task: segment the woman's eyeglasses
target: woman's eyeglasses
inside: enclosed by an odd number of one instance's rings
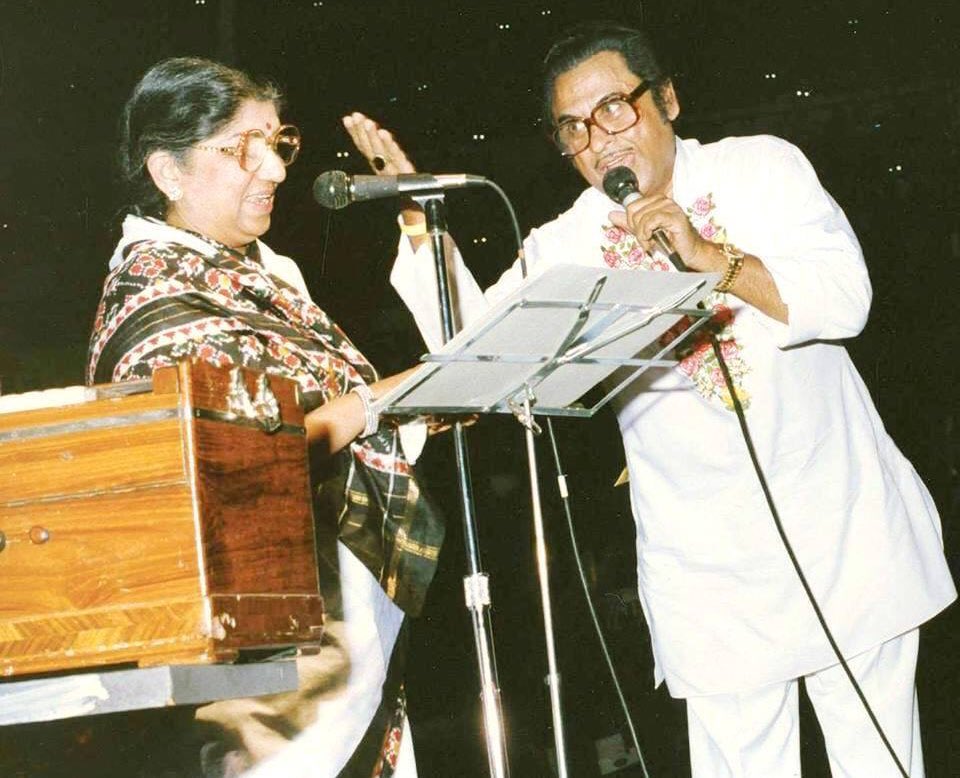
[[[241,134],[236,146],[224,147],[201,145],[194,146],[198,149],[215,151],[235,157],[243,170],[251,173],[257,171],[262,165],[268,150],[272,150],[280,159],[285,166],[291,165],[297,157],[301,146],[300,130],[295,125],[281,125],[269,139],[260,129],[247,130]]]

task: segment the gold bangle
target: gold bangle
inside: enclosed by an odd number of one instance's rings
[[[403,219],[402,215],[398,215],[397,220],[401,233],[410,237],[414,237],[426,235],[427,233],[426,221],[419,222],[415,224],[407,224]]]
[[[727,268],[721,280],[714,289],[715,292],[722,293],[728,292],[734,284],[740,273],[744,263],[744,253],[731,244],[725,243],[720,245],[720,250],[727,260]]]

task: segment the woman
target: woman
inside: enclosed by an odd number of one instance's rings
[[[112,382],[149,377],[154,369],[193,356],[220,365],[243,365],[293,378],[302,388],[313,471],[321,472],[314,489],[319,538],[339,536],[328,552],[320,548],[322,586],[328,612],[324,648],[317,657],[298,659],[302,688],[294,695],[221,702],[199,710],[198,719],[216,734],[202,749],[206,775],[356,776],[417,774],[409,737],[402,737],[405,714],[400,670],[403,616],[418,613],[434,570],[443,529],[415,483],[395,426],[380,425],[370,403],[403,376],[382,379],[336,325],[311,300],[297,265],[258,240],[269,228],[276,190],[301,147],[297,129],[280,123],[278,91],[235,70],[207,60],[176,57],[153,66],[135,87],[122,116],[121,167],[134,199],[106,279],[90,345],[88,381]],[[324,573],[324,562],[339,567],[342,603]]]

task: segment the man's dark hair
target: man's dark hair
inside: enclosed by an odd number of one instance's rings
[[[279,111],[280,93],[271,84],[257,81],[240,71],[210,60],[182,57],[164,60],[151,67],[135,87],[124,108],[120,124],[119,164],[121,175],[128,188],[129,210],[139,215],[163,218],[166,212],[166,199],[154,184],[146,167],[146,159],[155,151],[167,151],[182,161],[191,148],[215,134],[233,119],[243,103],[249,100],[274,102]]]
[[[646,34],[640,30],[607,21],[594,21],[578,25],[571,29],[550,48],[543,62],[543,98],[544,120],[549,128],[553,123],[552,113],[554,84],[558,77],[593,56],[605,51],[617,52],[623,57],[630,71],[644,82],[650,83],[653,99],[664,121],[668,121],[663,89],[670,81],[670,76],[662,66],[655,50]]]

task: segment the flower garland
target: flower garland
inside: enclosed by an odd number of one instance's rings
[[[749,406],[750,396],[744,385],[744,380],[750,369],[742,354],[742,349],[734,334],[735,311],[727,304],[727,294],[714,292],[709,295],[704,304],[714,311],[711,319],[675,349],[677,368],[692,381],[697,391],[708,401],[720,401],[727,410],[734,410],[733,402],[711,342],[711,335],[717,339],[721,353],[730,373],[741,405],[745,409]],[[601,249],[603,260],[609,267],[655,271],[669,271],[672,266],[664,259],[646,252],[631,233],[606,223],[602,228],[604,237]],[[686,211],[689,220],[702,238],[719,243],[727,242],[725,228],[716,224],[713,214],[715,207],[711,193],[696,199]],[[684,317],[661,337],[660,341],[663,346],[674,339],[691,324],[689,317]]]

